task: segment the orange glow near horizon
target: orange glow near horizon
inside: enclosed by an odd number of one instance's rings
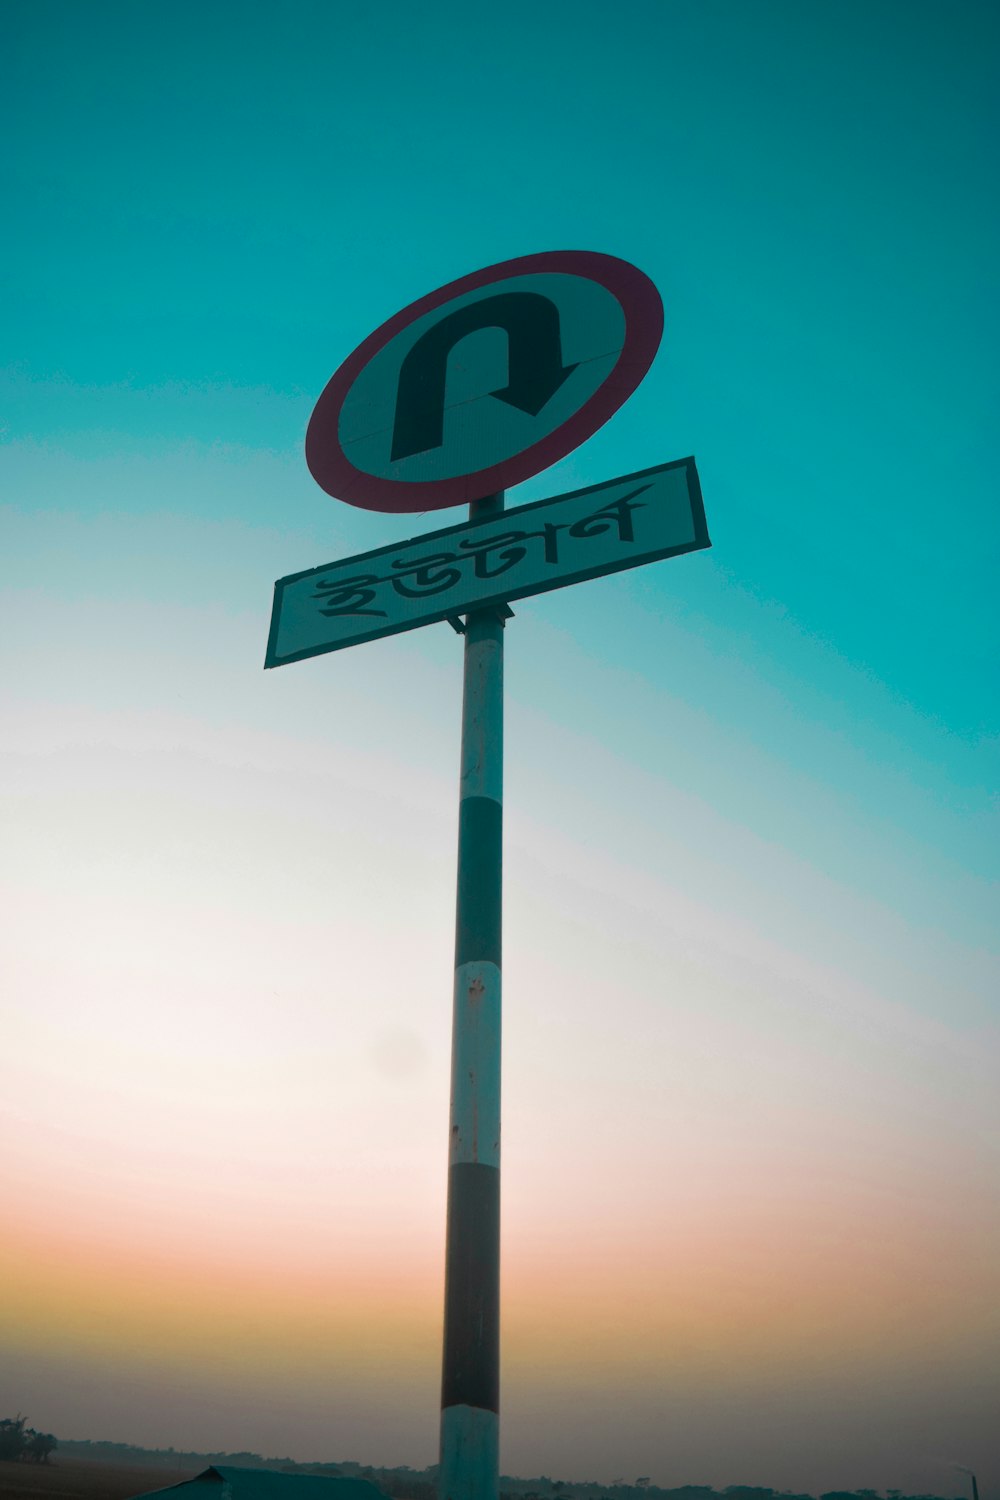
[[[698,1226],[680,1224],[675,1233],[634,1233],[625,1252],[606,1235],[568,1230],[564,1244],[530,1245],[518,1231],[506,1236],[503,1310],[506,1370],[535,1387],[579,1388],[613,1379],[622,1390],[677,1380],[764,1384],[797,1376],[914,1362],[957,1335],[980,1338],[991,1270],[948,1283],[948,1223],[934,1229],[887,1214],[860,1234],[835,1206],[819,1216],[814,1210],[796,1234],[792,1212],[760,1217],[736,1233],[719,1213]],[[327,1236],[289,1258],[273,1235],[212,1244],[190,1221],[172,1245],[110,1226],[38,1222],[17,1224],[0,1254],[7,1342],[15,1347],[94,1355],[126,1367],[186,1368],[198,1348],[199,1378],[246,1389],[278,1377],[304,1386],[317,1377],[338,1382],[434,1382],[439,1356],[442,1281],[440,1243],[435,1236],[337,1245]]]

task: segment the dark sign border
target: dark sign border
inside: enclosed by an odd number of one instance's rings
[[[412,545],[431,545],[452,534],[518,517],[559,500],[574,498],[677,468],[685,467],[688,493],[695,533],[693,541],[661,549],[636,560],[628,559],[563,575],[549,582],[497,593],[474,603],[474,610],[494,608],[515,599],[528,597],[585,580],[710,547],[699,477],[693,457],[687,457],[559,495],[421,535],[350,558],[300,571],[276,581],[265,661],[265,670],[446,620],[469,611],[454,604],[436,609],[417,620],[370,628],[346,641],[313,647],[278,657],[275,650],[283,591],[286,585],[350,562],[362,564]]]
[[[410,304],[370,335],[338,369],[320,395],[309,421],[305,443],[307,465],[318,484],[331,496],[361,508],[394,513],[422,512],[471,501],[516,485],[564,457],[604,424],[634,391],[650,368],[663,332],[663,306],[653,281],[629,262],[595,251],[550,251],[508,260],[458,279]],[[346,396],[364,367],[393,337],[420,317],[467,292],[516,276],[540,272],[559,272],[583,277],[603,285],[620,302],[625,318],[625,342],[617,362],[603,383],[570,418],[537,442],[497,464],[473,473],[439,481],[407,481],[376,477],[354,467],[343,451],[338,438],[340,413]]]

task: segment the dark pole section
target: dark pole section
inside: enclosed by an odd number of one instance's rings
[[[440,1500],[498,1500],[500,1141],[500,1076],[503,688],[503,613],[495,609],[474,612],[466,617],[458,857],[440,1470]],[[502,512],[503,494],[473,504],[472,516]]]
[[[499,1414],[499,1169],[485,1164],[459,1163],[450,1167],[446,1264],[445,1346],[442,1386],[442,1409],[461,1405]]]

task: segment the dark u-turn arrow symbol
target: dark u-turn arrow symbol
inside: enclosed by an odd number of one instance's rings
[[[471,333],[494,327],[502,328],[508,335],[508,385],[489,394],[534,417],[539,413],[577,366],[562,364],[559,312],[554,302],[537,292],[500,292],[444,316],[418,339],[400,364],[391,453],[392,462],[442,445],[447,358],[457,343]]]

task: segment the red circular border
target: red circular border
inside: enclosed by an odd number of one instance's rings
[[[305,443],[307,465],[318,484],[331,495],[352,505],[383,512],[406,513],[443,508],[487,496],[527,479],[567,455],[608,420],[636,388],[650,368],[664,330],[662,301],[652,281],[629,262],[594,251],[552,251],[511,259],[460,278],[410,304],[378,328],[342,364],[321,393],[308,424]],[[599,282],[618,299],[625,317],[625,340],[619,359],[603,383],[571,417],[533,445],[483,470],[438,481],[410,481],[381,478],[357,469],[345,456],[338,440],[340,414],[345,398],[363,368],[398,333],[422,315],[465,293],[510,277],[542,271],[563,272]]]

